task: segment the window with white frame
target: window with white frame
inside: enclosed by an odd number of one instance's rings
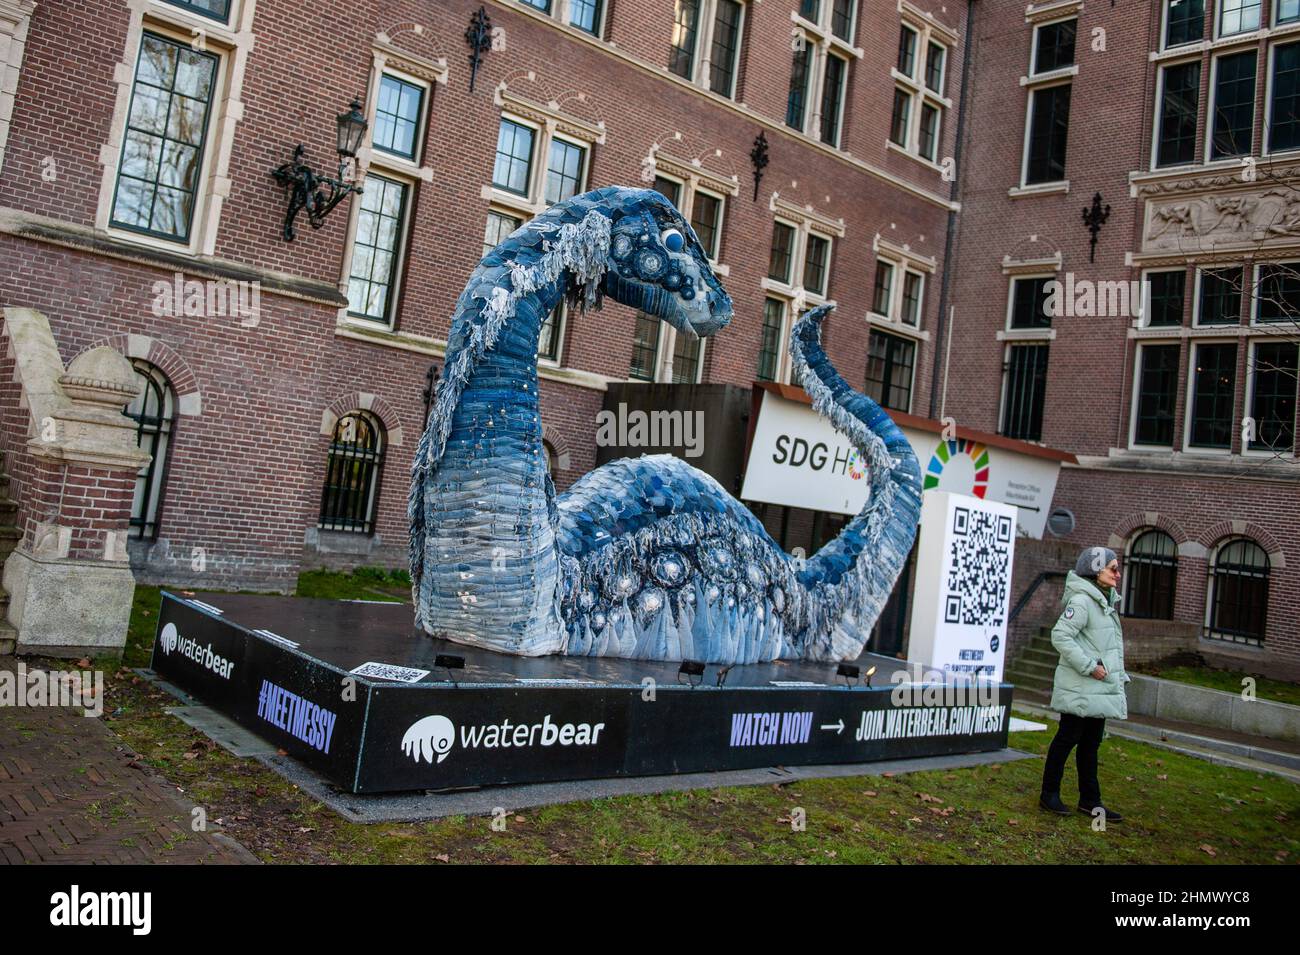
[[[1166,49],[1185,44],[1200,41],[1204,36],[1205,0],[1162,0],[1163,12],[1162,48]]]
[[[925,273],[901,261],[880,255],[876,260],[871,309],[873,314],[889,321],[915,328],[920,328],[923,304]]]
[[[1028,95],[1021,186],[1043,185],[1067,181],[1066,161],[1073,76],[1077,73],[1075,54],[1077,17],[1034,25],[1029,75],[1024,80]]]
[[[709,174],[704,175],[690,163],[657,154],[652,187],[670,200],[687,219],[716,270],[725,272],[725,267],[718,264],[721,251],[726,198],[737,194],[736,180]],[[656,317],[639,312],[634,326],[633,351],[629,365],[629,379],[681,383],[697,383],[702,379],[705,345],[703,340],[682,334]]]
[[[1293,23],[1300,22],[1300,0],[1275,0],[1273,7],[1274,23],[1279,26]]]
[[[166,3],[224,23],[228,22],[231,10],[231,0],[162,0]]]
[[[364,177],[362,194],[353,199],[349,227],[349,244],[345,277],[348,301],[345,318],[395,327],[411,212],[419,182],[431,179],[432,171],[421,165],[434,83],[445,82],[445,65],[411,57],[394,49],[375,48],[367,103],[368,141],[358,154],[358,168]]]
[[[915,340],[874,329],[870,331],[868,357],[865,384],[865,394],[882,407],[910,413],[917,344]]]
[[[769,203],[774,213],[767,277],[761,281],[765,296],[761,330],[760,349],[756,373],[757,379],[789,383],[791,371],[790,358],[786,347],[793,320],[806,308],[829,301],[834,242],[845,234],[843,222],[795,205],[774,195]]]
[[[894,86],[889,138],[891,143],[932,163],[937,163],[944,111],[949,102],[944,96],[948,48],[927,26],[904,22],[900,28],[897,61],[893,72]]]
[[[1027,272],[1011,275],[1007,309],[1006,329],[998,336],[1005,340],[999,433],[1009,437],[1030,441],[1042,441],[1050,342],[1055,333],[1051,327],[1053,314],[1048,305],[1056,273]]]
[[[219,75],[220,57],[206,50],[194,50],[189,42],[160,32],[145,30],[141,40],[118,168],[110,222],[110,226],[188,245],[194,224]]]
[[[740,65],[740,56],[746,10],[746,4],[737,0],[675,0],[668,66],[670,72],[728,98],[735,98]]]
[[[605,0],[518,0],[522,5],[557,19],[563,23],[598,37],[603,37],[605,9]]]
[[[502,87],[495,94],[501,112],[490,185],[483,192],[489,202],[484,235],[484,253],[499,244],[507,235],[550,206],[584,192],[587,188],[592,148],[604,140],[604,127],[521,97]],[[539,359],[549,364],[561,363],[567,311],[563,301],[543,321],[538,344]]]
[[[795,21],[791,75],[787,98],[786,125],[836,148],[841,146],[844,107],[852,62],[862,56],[862,51],[854,46],[851,39],[856,31],[857,0],[806,0],[799,7]]]
[[[1251,32],[1259,29],[1261,22],[1261,0],[1217,0],[1217,25],[1216,36],[1225,37]]]

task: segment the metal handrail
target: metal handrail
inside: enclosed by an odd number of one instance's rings
[[[1008,625],[1012,622],[1027,604],[1041,584],[1049,578],[1066,578],[1066,571],[1044,571],[1038,575],[1018,600],[1008,617]]]

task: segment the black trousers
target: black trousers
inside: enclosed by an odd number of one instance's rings
[[[1091,808],[1102,802],[1097,773],[1099,748],[1103,737],[1105,719],[1098,717],[1083,717],[1063,712],[1060,718],[1059,728],[1049,747],[1044,767],[1042,793],[1059,793],[1065,765],[1072,749],[1077,751],[1075,756],[1081,805]]]

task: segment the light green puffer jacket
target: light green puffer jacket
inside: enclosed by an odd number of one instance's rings
[[[1054,711],[1086,717],[1127,719],[1125,685],[1130,679],[1124,669],[1123,641],[1120,617],[1116,607],[1121,597],[1113,588],[1108,597],[1092,582],[1071,571],[1067,575],[1063,597],[1065,607],[1052,632],[1052,643],[1060,654],[1050,706]],[[1091,674],[1100,661],[1108,673],[1104,679],[1098,681]]]

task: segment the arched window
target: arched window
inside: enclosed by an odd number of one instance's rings
[[[557,452],[549,440],[543,440],[543,451],[548,474],[554,479],[559,469]]]
[[[1158,529],[1150,528],[1139,533],[1130,543],[1126,560],[1124,592],[1124,615],[1145,618],[1173,619],[1178,561],[1176,544],[1168,534]]]
[[[162,500],[176,406],[175,393],[162,370],[141,358],[132,362],[141,391],[123,412],[137,423],[137,445],[152,456],[150,461],[141,468],[137,475],[130,520],[130,537],[151,540],[157,537],[159,507]]]
[[[373,416],[361,411],[353,411],[343,416],[337,421],[329,448],[325,481],[322,493],[319,526],[323,529],[369,534],[373,532],[384,446],[383,426]]]
[[[1222,543],[1214,554],[1210,567],[1206,636],[1234,642],[1260,645],[1265,638],[1270,563],[1266,552],[1254,541],[1244,538],[1235,538]]]

